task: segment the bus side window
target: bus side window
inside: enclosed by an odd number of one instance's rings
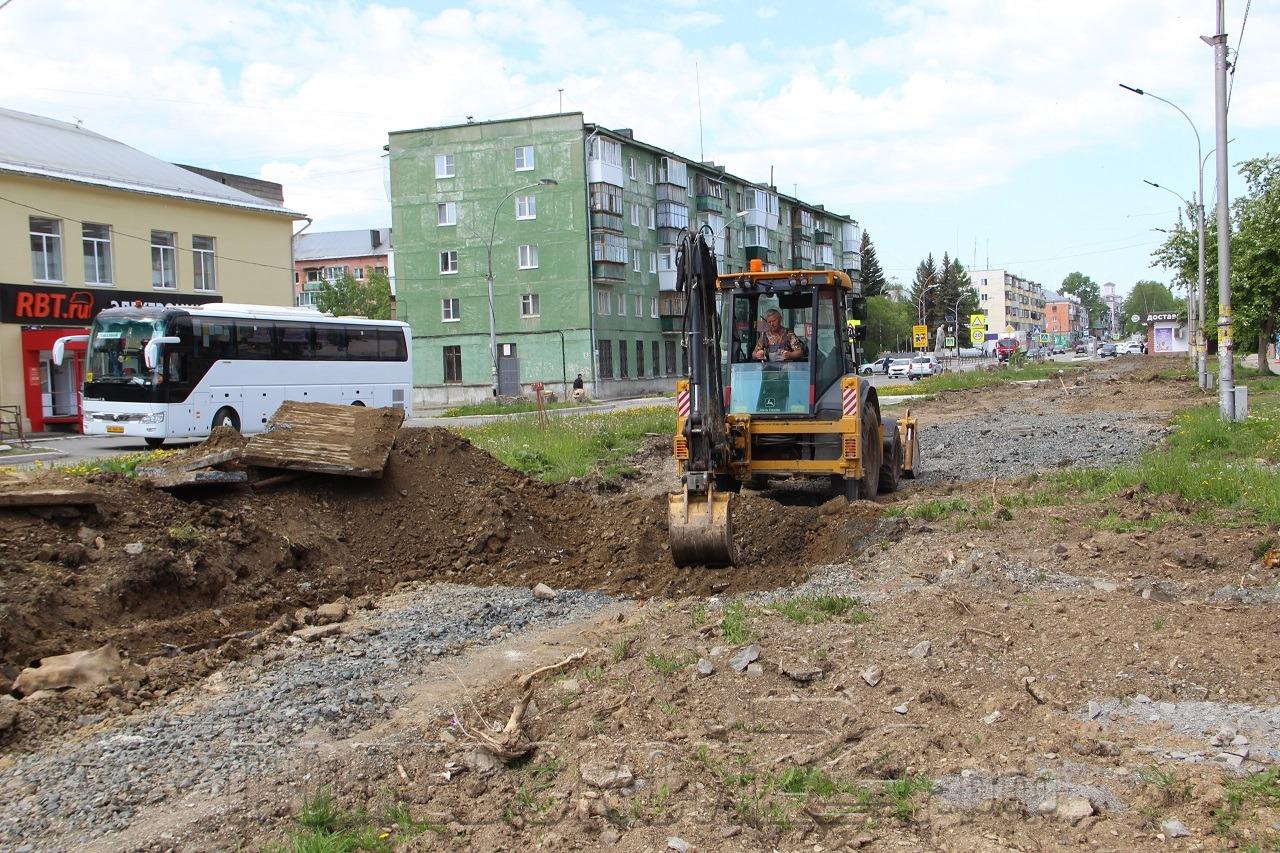
[[[191,370],[190,361],[194,353],[193,325],[190,317],[179,316],[172,319],[165,335],[180,338],[180,343],[166,345],[164,351],[164,380],[171,383],[185,383],[189,381]]]
[[[273,357],[273,333],[272,324],[268,321],[256,320],[239,320],[235,321],[237,356],[241,359],[249,359],[268,360]]]
[[[327,325],[317,325],[316,329],[315,358],[322,360],[345,360],[347,342],[345,329],[342,327]]]
[[[379,359],[383,361],[397,361],[402,362],[407,360],[407,350],[404,332],[401,327],[378,328],[379,348]]]
[[[348,342],[347,357],[352,360],[365,360],[374,361],[378,360],[378,344],[376,328],[369,326],[352,326],[346,328]]]
[[[215,360],[235,358],[236,349],[233,335],[234,329],[230,321],[200,318],[193,318],[193,337],[194,349],[199,357]]]
[[[276,352],[278,358],[286,360],[300,360],[313,358],[313,343],[311,326],[305,323],[289,322],[277,322],[276,327]]]

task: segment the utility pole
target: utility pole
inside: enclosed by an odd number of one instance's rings
[[[1235,421],[1234,355],[1230,284],[1231,267],[1228,176],[1227,99],[1227,36],[1225,32],[1225,0],[1216,0],[1216,35],[1202,36],[1202,40],[1214,48],[1215,108],[1217,192],[1219,314],[1217,323],[1218,333],[1219,388],[1220,417],[1225,421]]]

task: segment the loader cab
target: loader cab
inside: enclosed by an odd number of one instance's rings
[[[817,403],[830,393],[850,367],[852,356],[845,317],[844,294],[823,275],[810,277],[759,278],[747,276],[727,276],[734,286],[722,291],[722,332],[728,339],[724,341],[727,413],[766,417],[813,417]],[[772,309],[781,313],[782,327],[794,333],[804,347],[804,357],[781,361],[761,360],[753,355],[766,330],[766,316]]]

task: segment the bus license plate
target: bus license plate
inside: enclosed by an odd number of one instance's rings
[[[123,434],[125,430],[123,426],[106,426],[106,432],[110,434]]]

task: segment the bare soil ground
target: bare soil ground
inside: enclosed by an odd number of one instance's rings
[[[1280,787],[1241,788],[1242,779],[1272,779],[1280,755],[1280,675],[1275,664],[1277,567],[1259,560],[1259,547],[1277,533],[1218,512],[1211,522],[1178,501],[1133,491],[1090,502],[1068,495],[1043,503],[1010,500],[1037,487],[1026,479],[908,486],[897,495],[850,506],[813,497],[742,493],[735,518],[745,565],[729,571],[677,571],[665,553],[664,492],[672,480],[660,446],[637,461],[643,475],[617,495],[529,481],[448,432],[405,430],[384,480],[367,484],[314,477],[262,494],[179,499],[111,476],[94,479],[111,500],[100,514],[0,512],[0,656],[6,677],[36,657],[112,642],[145,665],[145,678],[118,691],[74,691],[20,710],[3,746],[14,753],[43,749],[71,733],[86,712],[120,715],[151,706],[246,654],[237,632],[257,631],[280,615],[342,596],[376,596],[418,581],[590,588],[634,596],[639,604],[598,622],[469,650],[388,721],[254,781],[244,796],[177,822],[144,816],[114,849],[255,849],[294,830],[303,797],[327,786],[346,809],[363,810],[397,849],[665,849],[673,836],[705,850],[1157,848],[1209,849],[1276,842]],[[1123,363],[1072,381],[951,393],[914,407],[924,425],[970,419],[987,429],[1001,410],[1136,413],[1154,425],[1201,399],[1193,386]],[[577,650],[586,657],[536,680],[522,735],[535,746],[523,760],[506,764],[477,757],[475,733],[507,719],[520,692],[511,679]],[[945,510],[922,520],[918,507],[960,497],[976,504],[994,493],[997,502],[983,513]],[[380,817],[396,802],[423,824],[413,833]],[[730,661],[753,645],[759,671],[738,672]],[[814,610],[818,595],[841,614]]]

